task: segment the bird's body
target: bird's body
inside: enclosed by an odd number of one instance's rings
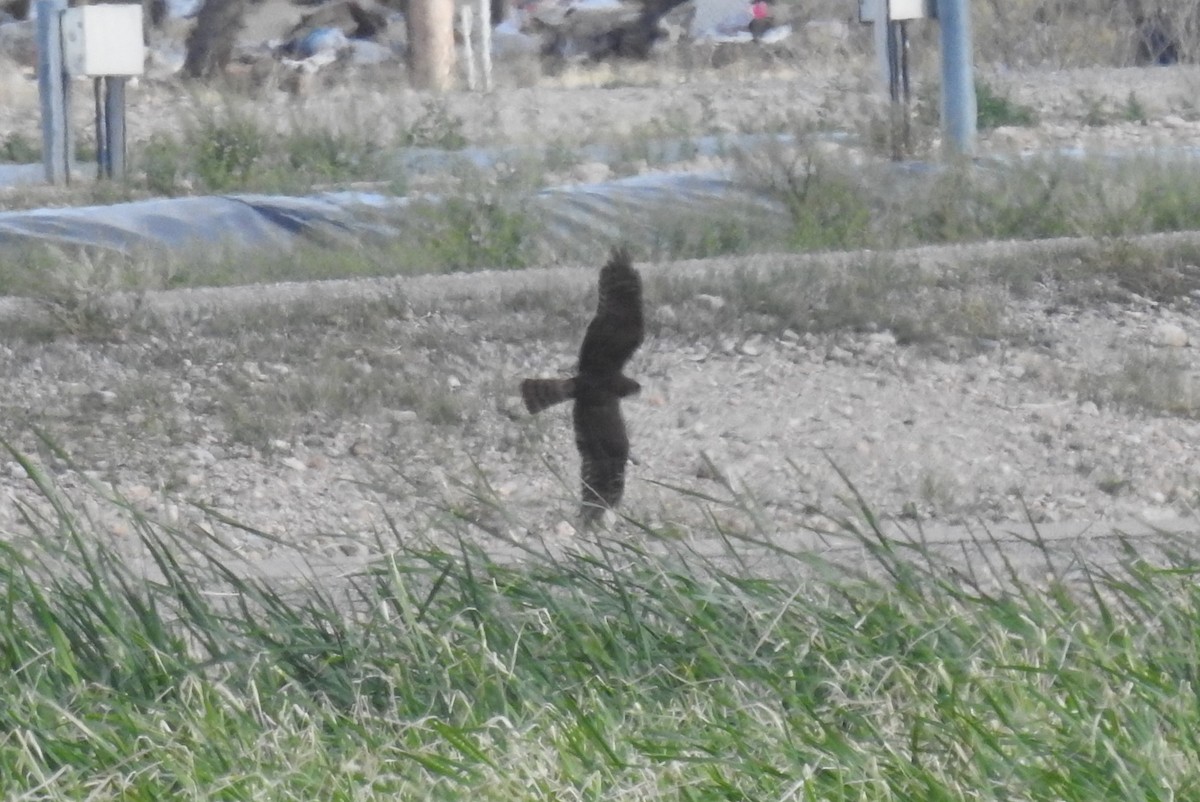
[[[622,373],[625,364],[645,338],[641,280],[624,249],[615,249],[609,261],[601,270],[597,311],[589,325],[581,347],[577,375],[566,379],[527,379],[521,383],[521,394],[528,411],[534,414],[565,400],[574,400],[573,418],[576,444],[581,457],[582,516],[586,522],[594,521],[607,508],[615,507],[623,494],[625,466],[629,456],[629,441],[620,408],[620,399],[638,392],[640,385]]]

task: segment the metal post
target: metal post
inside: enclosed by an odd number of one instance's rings
[[[943,125],[944,148],[950,155],[970,157],[974,152],[976,135],[977,109],[973,77],[973,52],[968,0],[938,0],[937,8],[940,27],[942,58],[942,89],[941,106]]]
[[[69,82],[64,73],[61,38],[61,13],[67,9],[67,0],[38,0],[37,11],[38,73],[42,123],[43,157],[47,181],[53,184],[69,183],[70,150],[69,115]]]
[[[464,5],[459,9],[460,15],[460,29],[464,51],[464,57],[466,61],[467,83],[468,90],[472,91],[476,90],[476,68],[472,41],[473,11],[470,5]]]
[[[104,101],[104,90],[105,78],[96,76],[93,80],[93,86],[95,117],[97,175],[98,179],[108,176],[108,145],[106,137],[107,127],[105,120],[106,107]]]
[[[909,150],[911,139],[911,95],[908,68],[908,47],[907,22],[903,20],[889,21],[887,41],[888,57],[887,55],[889,91],[891,103],[890,116],[890,134],[892,138],[892,158],[896,161],[902,160]]]
[[[107,175],[111,178],[121,180],[125,178],[126,135],[125,124],[125,91],[128,78],[122,76],[108,76],[105,80],[105,140],[107,147]]]
[[[480,22],[481,44],[481,54],[483,77],[483,85],[484,91],[490,91],[492,87],[492,62],[491,41],[493,24],[492,15],[491,0],[480,0]]]

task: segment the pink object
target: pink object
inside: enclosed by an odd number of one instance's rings
[[[752,15],[754,19],[763,19],[769,17],[769,10],[765,0],[758,0],[752,4]]]

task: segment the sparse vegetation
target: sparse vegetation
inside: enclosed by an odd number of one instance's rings
[[[418,238],[419,252],[428,257],[427,264],[440,265],[443,270],[469,270],[483,268],[514,268],[526,266],[532,261],[538,230],[535,220],[523,207],[522,199],[511,195],[492,194],[474,198],[452,198],[440,204],[414,207],[415,214],[421,222],[413,227]]]
[[[777,333],[788,329],[813,332],[890,330],[905,343],[932,343],[948,337],[989,338],[1012,336],[1003,312],[1010,300],[1052,287],[1057,303],[1088,305],[1141,297],[1165,304],[1188,304],[1200,290],[1200,245],[1143,243],[1121,238],[1092,243],[1080,240],[1049,255],[1032,251],[975,258],[956,267],[926,268],[915,259],[885,253],[818,259],[779,256],[748,269],[733,268],[709,275],[686,271],[648,279],[658,303],[681,306],[689,312],[669,325],[689,334],[742,329]],[[223,285],[288,278],[319,278],[409,274],[505,266],[500,257],[518,259],[525,246],[518,236],[500,240],[510,249],[468,240],[467,227],[455,230],[431,229],[425,235],[442,243],[437,249],[416,236],[401,251],[317,247],[254,262],[253,274],[235,252],[207,261],[187,259],[177,263],[145,253],[131,262],[110,254],[84,258],[48,250],[31,250],[22,261],[8,263],[0,276],[0,292],[38,298],[65,321],[76,321],[65,327],[100,340],[145,324],[136,306],[137,291],[175,286]],[[524,292],[510,299],[515,312],[538,311],[532,320],[522,315],[522,327],[549,320],[560,326],[572,302],[559,292]],[[296,323],[311,322],[330,313],[296,307]],[[364,309],[339,313],[354,318],[393,312]],[[712,308],[695,300],[707,294],[727,300]],[[665,248],[660,259],[681,255]],[[453,251],[450,237],[464,237]],[[113,290],[134,292],[114,299]],[[494,254],[496,262],[483,261],[484,253]],[[708,234],[718,237],[721,229],[713,225]]]
[[[1194,63],[1200,50],[1196,6],[1188,0],[1169,0],[1153,3],[1130,0],[1115,3],[1104,0],[1017,0],[1008,3],[988,2],[973,8],[977,57],[984,63],[1000,62],[1012,65],[1035,65],[1051,68],[1083,67],[1096,65],[1129,66],[1162,63]]]
[[[20,164],[38,163],[41,159],[41,150],[18,132],[7,136],[0,144],[0,162],[10,162]]]
[[[1035,125],[1037,121],[1036,111],[1029,106],[1014,102],[1007,97],[998,93],[985,81],[975,81],[975,88],[977,107],[977,127],[983,131],[1003,126],[1014,126],[1025,127]]]
[[[1099,159],[1062,157],[998,163],[990,166],[962,164],[933,169],[927,175],[899,174],[881,166],[847,168],[838,162],[838,152],[822,153],[812,145],[795,149],[771,148],[743,161],[742,174],[748,183],[766,189],[786,207],[792,222],[789,244],[796,250],[887,248],[937,243],[1072,236],[1119,236],[1191,229],[1200,215],[1200,176],[1191,164],[1152,157],[1107,161]]]
[[[692,214],[664,215],[652,226],[649,252],[654,259],[679,259],[708,258],[756,252],[763,242],[770,242],[779,232],[769,221],[766,225],[756,225],[752,211],[742,210],[738,213],[731,209],[724,215],[697,213]]]
[[[197,148],[194,164],[198,177],[206,188],[218,192],[234,188],[245,187],[253,171],[267,150],[264,133],[254,121],[248,118],[233,118],[220,121],[213,119],[203,121],[197,130],[190,138],[193,146]]]
[[[381,149],[365,135],[339,133],[329,129],[294,128],[283,134],[272,133],[252,116],[232,109],[202,114],[178,139],[161,135],[151,139],[137,154],[134,167],[141,172],[146,188],[155,194],[174,195],[192,191],[222,192],[237,191],[310,191],[315,185],[344,183],[365,179],[397,179],[396,171],[388,172]]]
[[[1178,416],[1192,418],[1200,417],[1200,379],[1187,360],[1168,351],[1164,353],[1144,352],[1127,353],[1114,370],[1106,372],[1087,372],[1074,378],[1074,386],[1081,399],[1090,400],[1102,407],[1110,405],[1125,409],[1140,410],[1151,414]]]
[[[111,339],[140,324],[141,290],[163,286],[170,280],[170,260],[129,259],[119,254],[97,249],[31,248],[18,253],[0,269],[0,294],[31,297],[49,313],[54,331],[89,340]]]
[[[926,344],[952,338],[996,338],[1005,334],[1004,296],[986,284],[963,274],[956,276],[925,271],[917,264],[883,256],[868,256],[860,259],[813,262],[766,269],[731,270],[719,276],[662,276],[653,283],[653,293],[665,303],[683,303],[687,313],[676,325],[687,335],[742,330],[775,333],[786,331],[820,333],[839,331],[891,331],[899,342]],[[705,297],[719,297],[724,301],[717,306],[705,302]]]
[[[436,148],[446,150],[458,150],[466,146],[467,141],[462,132],[463,121],[449,113],[444,105],[434,100],[429,100],[425,105],[423,113],[412,122],[400,144],[413,147]]]
[[[692,123],[684,110],[673,108],[633,129],[610,144],[617,153],[613,161],[616,173],[635,174],[648,166],[652,167],[693,158],[696,152],[692,139],[696,134],[699,126]]]
[[[303,364],[276,365],[273,373],[257,370],[250,372],[236,366],[227,369],[213,401],[213,412],[233,442],[265,450],[273,440],[290,440],[309,433],[333,417],[367,417],[388,409],[423,425],[440,426],[462,424],[468,404],[446,385],[412,369],[405,361],[386,355],[355,354],[345,347],[319,347],[312,360]]]
[[[872,203],[866,182],[853,176],[850,171],[837,169],[831,161],[814,150],[793,151],[781,145],[769,147],[759,159],[747,157],[743,164],[743,170],[751,184],[758,184],[783,202],[793,227],[788,236],[789,244],[797,250],[843,250],[866,246],[871,241]]]
[[[1102,127],[1109,124],[1117,117],[1116,112],[1104,97],[1094,95],[1089,92],[1080,92],[1080,101],[1083,108],[1083,113],[1081,121],[1087,127]]]
[[[1148,115],[1147,111],[1135,92],[1131,90],[1126,100],[1122,109],[1121,116],[1125,121],[1138,123],[1144,125],[1148,123]]]

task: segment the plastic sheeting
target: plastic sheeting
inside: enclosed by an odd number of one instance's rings
[[[333,192],[304,197],[241,195],[156,199],[106,206],[0,212],[0,248],[36,245],[92,247],[128,252],[149,249],[185,250],[200,247],[286,249],[305,239],[329,244],[404,236],[409,226],[421,224],[409,210],[410,199],[366,192]],[[660,172],[600,183],[547,188],[517,202],[541,222],[548,246],[563,254],[596,242],[654,236],[654,226],[665,219],[690,220],[720,214],[724,220],[744,214],[749,222],[783,212],[777,204],[719,172]],[[406,172],[427,174],[449,171],[465,165],[485,169],[547,155],[541,148],[471,148],[453,151],[411,148],[397,154],[398,165]],[[646,141],[636,155],[658,164],[676,163],[699,157],[718,157],[733,151],[749,151],[791,141],[788,135],[752,134],[733,137],[705,136],[691,139]],[[0,165],[0,185],[39,183],[45,174],[41,165]],[[588,145],[577,151],[579,160],[611,163],[632,155],[610,145]]]
[[[789,144],[796,140],[789,134],[740,134],[735,136],[708,135],[684,139],[650,139],[640,145],[636,155],[658,165],[677,163],[700,157],[722,157],[731,152],[749,152],[776,144]],[[398,155],[398,164],[404,170],[417,173],[431,173],[444,172],[461,165],[484,169],[528,159],[543,159],[550,155],[546,148],[524,146],[503,148],[484,148],[470,147],[452,151],[432,148],[407,148]],[[630,159],[630,148],[600,143],[584,145],[572,152],[581,161],[607,164]],[[849,135],[841,132],[830,132],[817,137],[831,141],[845,141]]]
[[[403,236],[410,218],[408,199],[364,192],[338,192],[298,198],[278,196],[244,195],[147,200],[107,206],[0,212],[0,249],[34,244],[95,247],[126,252],[154,249],[185,250],[199,247],[287,249],[305,240],[333,244]],[[532,195],[522,207],[540,220],[549,245],[560,247],[595,240],[635,239],[654,230],[654,222],[673,215],[691,216],[743,214],[753,218],[785,213],[776,203],[718,172],[704,173],[652,173],[609,182],[545,189]]]
[[[0,250],[37,245],[91,247],[127,252],[149,249],[186,250],[200,248],[286,250],[304,241],[333,245],[402,237],[428,221],[412,211],[410,199],[365,192],[333,192],[304,197],[241,195],[146,200],[109,206],[0,212]],[[785,219],[786,211],[778,201],[720,171],[650,173],[607,182],[547,188],[514,202],[539,221],[545,244],[560,255],[587,252],[598,242],[628,241],[655,244],[675,222],[679,231],[736,222],[752,233],[755,225]],[[416,172],[444,170],[466,162],[486,168],[530,154],[522,150],[468,150],[451,152],[414,149],[404,152],[405,169]],[[750,150],[790,138],[761,135],[739,137],[732,143],[715,137],[647,144],[661,161],[719,154],[728,149]],[[942,166],[934,163],[881,163],[880,187],[899,181],[912,184],[936,175]],[[41,174],[41,166],[10,166],[0,170],[0,181],[32,181]],[[1175,148],[1155,153],[1156,158],[1190,161],[1200,158],[1200,148]],[[1143,150],[1103,154],[1114,161],[1147,157]],[[598,145],[581,156],[607,162],[614,155]],[[1045,155],[1084,159],[1088,153],[1068,149]],[[978,163],[982,169],[1004,169],[1005,160]]]
[[[323,196],[300,198],[261,196],[223,196],[149,200],[105,206],[41,209],[0,213],[0,246],[43,244],[65,246],[90,246],[127,252],[149,248],[177,249],[205,245],[287,248],[300,237],[343,233],[351,236],[376,230],[377,226],[357,222],[354,207],[368,205],[351,197],[331,194]]]
[[[410,199],[368,192],[333,192],[304,197],[239,195],[148,200],[108,206],[0,212],[0,249],[35,244],[96,247],[126,252],[154,248],[177,250],[214,247],[285,250],[305,240],[329,244],[400,238],[428,220],[412,212]],[[653,244],[672,220],[693,227],[725,222],[741,223],[751,232],[756,222],[769,224],[787,213],[778,201],[722,171],[649,173],[608,182],[548,188],[513,202],[537,218],[548,247],[563,255],[620,239]],[[418,173],[446,171],[466,163],[483,169],[531,156],[530,149],[442,151],[410,148],[400,156],[405,170]],[[645,143],[651,159],[663,163],[736,150],[752,150],[790,141],[788,136],[750,135],[728,140],[716,137]],[[881,188],[900,181],[910,185],[936,175],[942,166],[935,163],[906,162],[877,164]],[[33,181],[41,166],[0,167],[0,181]],[[594,146],[579,153],[580,158],[608,163],[617,158],[610,147]],[[1156,157],[1189,160],[1200,158],[1200,148],[1176,148],[1156,153]],[[1084,159],[1088,153],[1067,149],[1048,154],[1027,154],[1017,159],[1051,155]],[[1142,151],[1104,154],[1113,161],[1147,156]],[[1004,159],[977,163],[981,169],[1004,169]],[[847,135],[833,133],[828,139],[843,140]]]
[[[782,204],[720,172],[676,174],[645,174],[617,181],[542,190],[534,197],[533,204],[545,225],[545,236],[550,246],[560,253],[591,252],[597,242],[628,241],[655,244],[665,226],[675,222],[689,228],[736,220],[750,228],[768,218],[785,218],[787,213]]]
[[[46,179],[46,171],[44,166],[40,164],[0,164],[0,186],[24,186],[44,183]]]

